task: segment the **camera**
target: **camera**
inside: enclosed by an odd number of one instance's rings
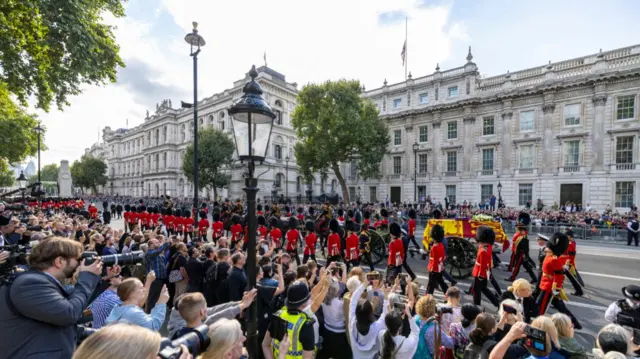
[[[370,273],[366,273],[366,277],[367,281],[380,280],[381,276],[380,277],[380,273],[376,273],[368,272]]]
[[[82,257],[85,261],[85,265],[90,265],[94,262],[99,258],[102,259],[104,267],[105,266],[122,265],[134,265],[143,261],[144,257],[144,251],[134,251],[130,253],[125,253],[112,255],[100,256],[95,252],[87,251],[83,253]]]
[[[406,273],[399,273],[398,275],[400,279],[400,284],[404,286],[406,286],[407,282],[407,278],[410,276]]]
[[[86,339],[91,335],[97,331],[99,329],[91,328],[81,325],[77,325],[76,328],[76,334],[77,332],[76,339],[78,345],[79,345]]]
[[[0,251],[9,251],[9,256],[6,261],[6,262],[0,265],[0,281],[4,281],[7,277],[13,273],[13,268],[17,265],[28,265],[27,257],[30,253],[31,247],[17,244],[12,245],[0,246]]]
[[[166,338],[165,337],[161,343],[161,348],[157,356],[162,359],[176,359],[180,357],[182,353],[181,345],[185,345],[190,353],[195,357],[206,351],[210,343],[210,341],[207,335],[209,326],[204,324],[192,329],[186,334],[172,341]]]
[[[546,332],[536,328],[527,325],[525,329],[526,339],[525,337],[524,343],[526,347],[537,350],[542,352],[546,352]]]
[[[517,309],[511,306],[504,304],[503,305],[503,311],[506,313],[517,315]]]
[[[404,312],[406,305],[407,301],[408,303],[408,299],[407,297],[402,295],[398,295],[398,301],[394,302],[393,305],[394,308]]]
[[[447,306],[443,306],[441,307],[437,307],[436,310],[438,315],[449,314],[453,314],[453,308]]]

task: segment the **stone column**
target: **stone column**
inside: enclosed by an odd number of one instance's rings
[[[592,136],[592,152],[593,156],[592,161],[592,171],[604,171],[604,112],[607,96],[596,96],[593,98],[594,110],[594,118]]]
[[[438,121],[432,124],[433,130],[433,148],[432,155],[433,153],[432,163],[433,169],[432,173],[435,175],[440,175],[440,168],[439,164],[441,155],[440,146],[440,135],[441,137],[440,128],[441,123],[438,119]]]
[[[511,166],[512,162],[511,155],[512,157],[512,129],[513,125],[512,122],[513,112],[507,111],[502,113],[502,117],[504,125],[504,130],[502,138],[502,174],[511,174],[512,170]]]
[[[472,166],[473,154],[472,150],[473,142],[475,142],[470,139],[474,138],[473,133],[474,125],[476,120],[474,116],[468,116],[463,118],[464,128],[463,137],[464,135],[463,154],[463,168],[464,176],[467,177],[471,175],[472,171]]]
[[[543,154],[542,173],[550,173],[554,172],[553,149],[553,130],[552,126],[553,122],[553,115],[555,108],[555,104],[552,103],[543,105]]]

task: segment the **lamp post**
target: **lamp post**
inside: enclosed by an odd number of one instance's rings
[[[242,162],[246,161],[248,165],[248,172],[245,176],[245,190],[247,197],[247,221],[248,229],[247,273],[249,281],[250,289],[255,288],[257,276],[256,265],[256,232],[257,228],[256,213],[256,197],[258,190],[258,180],[254,178],[255,162],[264,162],[274,120],[276,116],[261,96],[263,92],[260,86],[255,80],[258,75],[254,64],[249,73],[252,80],[244,85],[242,97],[228,110],[228,114],[232,117],[233,129],[238,158]],[[257,358],[260,349],[258,341],[257,320],[257,305],[255,300],[250,307],[247,334],[247,347],[250,358]]]
[[[499,182],[497,186],[499,194],[498,201],[498,208],[501,208],[502,206],[502,200],[501,193],[502,185],[500,181]]]
[[[413,145],[414,159],[414,203],[417,203],[417,166],[418,168],[417,159],[417,152],[419,148],[419,145],[416,140]]]
[[[44,128],[41,125],[41,123],[37,123],[39,124],[34,128],[34,130],[37,134],[38,138],[38,144],[37,148],[38,154],[37,163],[38,161],[37,175],[38,189],[36,193],[36,194],[39,198],[42,193],[41,172],[41,136],[44,132]]]
[[[285,158],[285,184],[284,182],[285,190],[285,201],[288,201],[288,164],[290,159],[288,155]]]
[[[206,44],[204,38],[198,34],[197,25],[198,27],[198,22],[192,22],[193,28],[192,32],[187,34],[184,39],[190,46],[190,55],[193,59],[193,103],[191,107],[193,107],[193,120],[194,146],[193,175],[194,191],[193,206],[194,210],[192,212],[194,216],[197,216],[198,200],[198,118],[197,120],[198,113],[197,78],[197,57],[200,52],[200,48]],[[190,107],[189,104],[183,103],[181,107],[186,108]]]
[[[16,180],[17,183],[21,192],[22,198],[22,202],[24,205],[25,201],[25,192],[29,181],[28,180],[25,176],[22,170],[20,174],[20,175]]]

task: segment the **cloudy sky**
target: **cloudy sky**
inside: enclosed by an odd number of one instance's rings
[[[118,83],[102,87],[87,87],[83,94],[70,100],[71,105],[62,112],[38,113],[48,130],[46,142],[50,150],[43,153],[42,164],[78,159],[87,147],[99,140],[99,130],[105,126],[117,128],[141,124],[147,109],[153,112],[156,103],[168,97],[174,105],[192,98],[192,65],[184,35],[191,30],[191,21],[198,21],[200,33],[208,41],[200,54],[199,81],[200,98],[222,91],[244,76],[253,64],[262,65],[266,49],[268,66],[286,75],[288,81],[301,85],[331,79],[348,78],[359,79],[369,90],[381,86],[385,78],[391,83],[402,82],[404,75],[400,54],[405,37],[405,20],[408,16],[408,68],[415,78],[432,73],[438,62],[442,70],[464,65],[468,46],[472,47],[474,59],[483,75],[494,75],[594,53],[601,48],[605,50],[633,45],[638,42],[640,0],[611,0],[605,3],[594,0],[540,0],[532,1],[492,0],[327,0],[316,2],[304,0],[130,0],[126,5],[126,18],[104,20],[117,25],[117,40],[127,67],[119,70]]]

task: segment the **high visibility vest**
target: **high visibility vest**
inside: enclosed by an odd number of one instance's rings
[[[291,344],[287,350],[286,359],[303,359],[303,348],[301,343],[299,340],[300,331],[305,323],[312,320],[305,314],[301,312],[293,314],[288,312],[286,307],[275,313],[275,316],[279,317],[287,323],[287,333]],[[279,347],[280,341],[272,338],[272,345],[274,352],[274,357],[277,358],[279,357],[280,348]]]

